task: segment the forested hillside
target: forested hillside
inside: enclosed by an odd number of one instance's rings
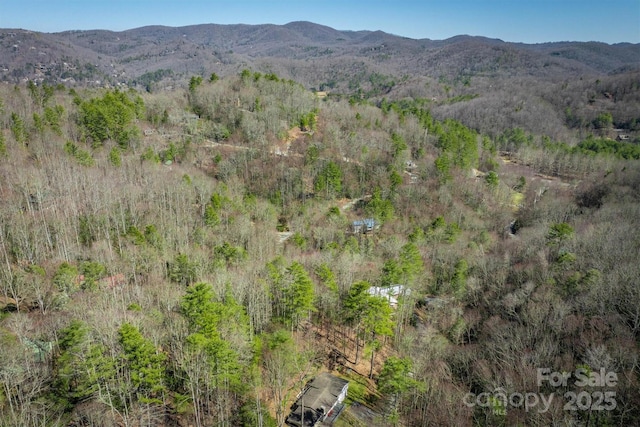
[[[439,82],[443,103],[417,96],[323,96],[276,74],[243,69],[226,76],[204,73],[191,76],[182,88],[152,90],[70,87],[42,82],[0,86],[0,388],[0,425],[18,426],[281,426],[304,383],[325,370],[349,380],[348,406],[336,426],[635,425],[640,419],[640,176],[638,143],[612,139],[615,121],[638,127],[638,108],[616,113],[614,100],[597,91],[591,104],[570,101],[560,120],[581,119],[559,133],[536,131],[496,112],[493,124],[476,115],[477,127],[464,123],[462,115],[483,109],[482,99],[464,93],[465,83]],[[638,100],[638,79],[621,80],[613,77],[599,81],[616,100]],[[574,374],[563,385],[540,377],[541,372]],[[547,399],[548,405],[521,400],[533,395]],[[596,82],[568,83],[586,92]],[[472,106],[470,110],[452,108],[459,102]],[[589,382],[575,382],[579,371]],[[395,289],[393,301],[384,294]]]
[[[575,145],[590,134],[615,139],[620,133],[631,140],[640,141],[640,124],[638,115],[640,70],[640,44],[621,43],[616,44],[568,42],[527,45],[480,37],[458,36],[445,40],[416,40],[376,31],[341,31],[309,22],[294,22],[284,25],[198,25],[183,27],[150,26],[118,32],[97,30],[43,33],[14,29],[0,30],[0,82],[23,84],[27,81],[72,87],[133,88],[151,93],[180,87],[194,75],[205,77],[214,72],[221,77],[236,76],[245,68],[294,80],[309,89],[328,92],[330,96],[351,98],[358,102],[365,99],[380,104],[383,100],[416,99],[438,119],[453,118],[494,138],[506,129],[517,127],[531,133]]]

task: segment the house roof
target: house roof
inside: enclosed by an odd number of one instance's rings
[[[402,295],[406,295],[410,294],[411,289],[405,288],[403,285],[398,284],[388,287],[381,287],[373,286],[368,289],[368,292],[370,295],[383,297],[388,299],[389,303],[392,307],[396,307],[398,304],[398,298]]]
[[[327,373],[322,373],[307,384],[307,387],[292,407],[290,415],[286,418],[286,424],[297,427],[302,427],[313,426],[338,403],[338,399],[348,382],[345,380]]]
[[[372,218],[366,218],[368,219],[357,220],[353,221],[353,226],[365,226],[369,228],[373,228],[375,225],[375,220]]]

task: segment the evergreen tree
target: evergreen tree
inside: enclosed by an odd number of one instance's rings
[[[242,367],[240,363],[242,359],[238,353],[231,347],[229,340],[236,340],[248,332],[248,320],[243,308],[235,303],[235,300],[229,299],[227,304],[215,302],[212,288],[208,283],[200,282],[190,287],[181,304],[182,313],[188,321],[190,333],[187,339],[189,359],[198,360],[203,360],[207,366],[208,375],[202,378],[191,378],[195,382],[206,381],[210,387],[227,389],[240,387]],[[228,327],[235,324],[234,334],[229,334],[226,340],[221,334],[220,330]]]
[[[365,207],[365,212],[369,215],[375,218],[379,223],[383,223],[392,219],[394,214],[394,207],[392,202],[387,198],[383,198],[380,188],[376,188],[373,193],[372,197],[369,201]]]
[[[168,268],[168,275],[170,280],[183,285],[187,285],[193,283],[197,277],[197,264],[189,260],[188,256],[185,254],[177,254],[173,262],[169,263]]]
[[[497,188],[497,187],[499,183],[499,178],[497,173],[493,171],[491,171],[485,176],[485,180],[488,185],[493,189]]]
[[[324,285],[332,292],[336,294],[339,292],[338,285],[336,281],[335,273],[331,269],[327,264],[323,263],[316,268],[315,272],[318,276]]]
[[[58,268],[54,274],[53,278],[53,282],[61,292],[71,293],[77,290],[79,283],[79,274],[78,269],[74,266],[64,261]]]
[[[460,259],[455,265],[453,274],[451,280],[451,286],[455,296],[461,298],[466,295],[467,287],[466,289],[467,283],[468,265],[465,259]]]
[[[202,84],[203,80],[202,76],[192,76],[190,79],[188,88],[190,93],[192,94],[195,92],[196,88],[200,86]]]
[[[395,258],[392,258],[385,261],[382,270],[383,273],[381,282],[382,286],[392,286],[399,283],[402,279],[402,269],[398,262]]]
[[[573,236],[574,232],[573,228],[569,224],[562,222],[564,223],[555,223],[551,225],[547,234],[547,244],[555,246],[559,245]]]
[[[397,133],[393,133],[391,138],[392,144],[392,154],[393,158],[398,158],[401,154],[402,153],[407,150],[408,147],[403,137]]]
[[[327,198],[337,197],[342,192],[342,171],[338,165],[332,161],[328,161],[316,177],[314,187],[316,192],[320,193],[324,193]]]
[[[289,276],[289,280],[283,291],[284,295],[285,313],[286,320],[295,328],[299,325],[303,318],[307,316],[310,312],[314,310],[314,287],[308,273],[302,265],[297,262],[293,262],[287,270],[287,275]]]
[[[115,90],[106,92],[102,98],[96,98],[80,103],[79,122],[84,129],[94,146],[99,146],[108,140],[114,141],[122,148],[127,148],[131,142],[139,139],[139,130],[134,124],[135,119],[142,116],[144,105],[142,100],[139,96],[133,97],[126,93]]]
[[[124,323],[118,331],[120,344],[122,345],[127,363],[127,367],[129,371],[131,383],[134,392],[138,398],[144,401],[149,402],[165,390],[165,366],[166,356],[158,351],[150,341],[144,338],[137,328],[128,323]]]
[[[399,261],[400,269],[402,272],[402,276],[404,284],[407,284],[411,282],[423,271],[424,267],[422,257],[418,248],[414,243],[410,242],[402,246],[399,256]]]
[[[82,322],[75,320],[66,328],[61,331],[58,342],[59,354],[54,360],[54,377],[52,387],[55,393],[54,397],[62,403],[67,409],[71,409],[74,405],[99,394],[108,395],[116,372],[114,360],[107,356],[108,350],[100,344],[92,343],[87,326]]]
[[[112,148],[109,153],[109,160],[112,165],[116,167],[120,167],[122,163],[120,149],[117,147],[112,147]]]
[[[415,385],[415,381],[411,379],[410,375],[412,367],[411,359],[392,356],[386,359],[378,380],[378,388],[380,392],[387,394],[397,395],[407,391],[413,386]]]
[[[16,113],[12,112],[10,117],[11,121],[10,128],[14,137],[15,141],[19,143],[23,143],[27,142],[29,136],[23,119]]]

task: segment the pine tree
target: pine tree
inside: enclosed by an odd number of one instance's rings
[[[249,322],[243,307],[236,303],[232,296],[228,293],[224,302],[215,302],[213,291],[209,284],[201,282],[190,287],[181,304],[182,313],[188,321],[190,334],[186,339],[193,357],[203,356],[208,365],[214,386],[239,387],[241,383],[241,375],[242,368],[240,361],[248,355],[242,358],[231,346],[229,341],[248,340],[249,330]],[[223,337],[221,331],[227,331]]]
[[[418,248],[414,243],[406,243],[401,249],[399,256],[400,269],[402,272],[402,276],[404,284],[407,284],[411,282],[423,271],[424,267],[422,257]]]
[[[110,353],[103,345],[92,342],[87,326],[82,322],[75,320],[66,328],[61,331],[58,343],[59,353],[54,362],[55,367],[52,387],[55,392],[54,397],[69,410],[76,404],[89,399],[99,394],[108,395],[116,373],[114,360],[106,355]]]
[[[159,352],[150,341],[144,338],[137,328],[128,323],[124,323],[118,331],[120,344],[122,345],[127,363],[126,364],[130,374],[131,383],[134,391],[138,398],[148,403],[156,397],[165,390],[165,367],[166,355]]]
[[[285,316],[287,320],[291,324],[293,328],[297,328],[303,318],[314,310],[314,287],[308,273],[300,263],[295,262],[287,269],[287,273],[290,279],[284,290],[285,306]]]
[[[339,165],[332,161],[329,161],[320,172],[316,178],[314,186],[317,193],[324,193],[327,198],[335,197],[341,193],[342,189],[342,183],[343,175]]]
[[[412,367],[412,364],[409,358],[401,358],[392,356],[386,359],[378,380],[378,388],[380,392],[387,394],[398,395],[407,391],[415,385],[415,381],[411,379],[410,375]]]

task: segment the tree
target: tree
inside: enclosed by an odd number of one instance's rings
[[[213,301],[214,295],[211,286],[204,282],[200,282],[188,288],[186,293],[180,305],[182,314],[186,317],[189,322],[189,330],[196,331],[211,327],[215,328],[217,321],[208,317],[215,315]]]
[[[241,79],[244,81],[245,81],[249,78],[250,78],[252,74],[250,70],[246,69],[243,69],[240,74]]]
[[[328,161],[325,165],[321,171],[320,171],[315,180],[314,187],[316,192],[320,193],[324,192],[327,198],[333,198],[340,194],[342,190],[342,171],[338,165],[332,161]]]
[[[94,146],[100,146],[107,140],[115,141],[121,148],[126,149],[131,143],[139,138],[139,129],[134,125],[134,120],[142,116],[144,108],[144,104],[141,97],[137,96],[134,97],[116,90],[106,92],[102,98],[95,98],[80,103],[79,122]]]
[[[128,323],[125,323],[118,329],[119,341],[123,348],[130,376],[131,384],[138,399],[146,403],[155,402],[160,403],[163,401],[156,399],[158,395],[165,391],[165,367],[166,355],[158,351],[150,341],[144,338],[137,328]]]
[[[468,265],[465,259],[461,259],[455,264],[453,274],[451,278],[451,287],[456,297],[461,298],[466,295],[467,287],[467,283]]]
[[[448,156],[443,154],[438,157],[434,162],[435,167],[439,177],[442,182],[445,182],[451,179],[451,164]]]
[[[551,225],[547,234],[547,244],[553,246],[557,246],[561,244],[565,241],[572,237],[574,233],[573,227],[571,227],[568,223],[555,223]]]
[[[489,186],[490,188],[494,189],[498,187],[499,182],[499,178],[497,173],[493,171],[490,171],[485,177],[485,181]]]
[[[393,416],[397,411],[403,395],[412,389],[416,388],[419,384],[412,377],[412,361],[407,357],[402,358],[394,356],[389,356],[385,361],[378,378],[378,389],[381,393],[392,396],[391,403],[393,410]]]
[[[205,207],[204,216],[204,224],[210,227],[214,227],[220,223],[220,218],[218,212],[215,207],[211,204],[207,204]]]
[[[94,166],[95,162],[90,152],[86,150],[80,148],[75,144],[69,141],[65,144],[64,149],[66,153],[74,157],[77,162],[81,165],[86,167],[90,167]]]
[[[383,223],[392,219],[394,214],[394,207],[392,201],[387,198],[383,198],[380,188],[376,188],[373,193],[372,197],[368,202],[365,207],[365,212],[369,215],[374,217],[378,222]]]
[[[305,161],[304,159],[305,166],[314,166],[319,158],[320,150],[319,146],[314,144],[309,146],[305,154]]]
[[[384,364],[378,379],[378,389],[381,393],[394,395],[398,395],[407,391],[412,387],[415,386],[415,381],[412,380],[410,374],[411,374],[412,364],[410,359],[405,357],[403,358],[392,356],[385,360]]]
[[[463,170],[469,170],[470,168],[477,167],[478,159],[478,149],[477,134],[473,131],[455,120],[447,119],[444,123],[445,130],[440,134],[437,145],[441,152],[440,156],[436,160],[436,167],[443,179],[448,179],[449,173],[451,167],[458,167]]]
[[[400,286],[400,291],[402,298],[399,302],[395,315],[396,327],[396,336],[400,336],[402,329],[406,326],[413,311],[411,300],[406,300],[411,291],[411,286],[424,269],[422,257],[418,248],[413,241],[403,245],[397,258],[388,259],[383,266],[383,273],[381,282],[382,286]]]
[[[301,115],[301,117],[299,121],[299,125],[302,131],[311,131],[315,130],[317,119],[316,112],[313,112],[313,111],[306,114]]]
[[[111,164],[115,167],[120,167],[122,163],[120,149],[117,147],[112,147],[112,148],[109,153],[109,160]]]
[[[190,79],[188,88],[190,93],[192,94],[195,92],[196,88],[200,86],[202,84],[203,80],[202,76],[192,76]]]
[[[54,284],[56,285],[59,291],[67,293],[71,293],[77,290],[79,284],[78,269],[74,266],[64,261],[58,268],[54,274],[53,279]]]
[[[168,263],[168,275],[170,280],[183,285],[187,285],[193,283],[197,277],[197,264],[189,260],[188,255],[181,253],[175,256],[174,262]]]
[[[378,337],[390,337],[393,333],[394,323],[392,319],[393,311],[387,299],[379,296],[369,295],[365,302],[362,324],[362,328],[365,341],[371,343],[370,350],[371,352],[369,377],[372,378],[374,367],[375,353],[381,346]]]
[[[378,296],[372,295],[368,292],[371,286],[367,281],[360,281],[353,284],[343,302],[344,312],[344,316],[347,322],[356,328],[356,354],[355,363],[358,363],[361,345],[359,339],[363,339],[365,343],[369,341],[374,341],[377,336],[391,336],[393,332],[392,310],[386,298]]]
[[[610,112],[606,112],[599,114],[593,122],[594,126],[598,129],[607,129],[612,127],[613,123],[613,118]]]
[[[21,143],[26,143],[29,135],[28,134],[25,124],[23,120],[19,115],[12,111],[11,116],[11,124],[10,128],[16,142]]]
[[[296,349],[291,333],[285,330],[280,329],[268,334],[261,336],[262,348],[262,366],[264,370],[264,376],[263,380],[269,384],[269,388],[276,405],[276,418],[278,425],[283,425],[286,415],[285,411],[288,398],[288,393],[291,389],[290,383],[292,376],[299,372],[299,367],[304,365],[304,361]],[[303,361],[303,365],[299,364]]]
[[[334,322],[340,318],[340,313],[336,309],[340,304],[340,291],[335,273],[326,263],[321,263],[314,271],[320,282],[323,287],[318,290],[316,303],[322,327],[325,321]]]
[[[203,282],[190,286],[180,305],[182,313],[188,323],[189,334],[186,339],[186,347],[180,362],[181,368],[187,373],[189,386],[199,425],[201,423],[200,406],[204,404],[202,396],[212,396],[219,408],[218,418],[222,423],[230,416],[229,411],[224,402],[234,397],[228,395],[242,389],[242,361],[251,360],[251,355],[242,355],[230,343],[248,339],[248,318],[242,307],[228,294],[223,302],[215,301],[211,285]]]
[[[397,133],[393,133],[391,137],[392,147],[392,158],[398,158],[405,151],[406,151],[408,147],[403,137]]]
[[[291,325],[293,329],[297,328],[304,317],[308,317],[309,313],[314,310],[314,302],[315,298],[314,291],[314,285],[304,267],[299,262],[293,262],[287,269],[287,274],[288,278],[283,289],[284,305],[284,317]]]
[[[223,207],[230,205],[231,201],[225,196],[218,193],[213,193],[211,197],[209,202],[205,205],[204,218],[205,225],[210,227],[214,227],[220,224],[221,220],[220,215],[222,212]]]
[[[393,170],[392,170],[389,177],[390,185],[390,189],[392,192],[396,191],[399,186],[403,183],[403,178],[401,174],[399,174],[395,169]]]
[[[163,246],[163,237],[159,232],[156,226],[152,224],[145,226],[144,235],[145,240],[149,245],[158,250],[162,250]]]
[[[397,259],[392,258],[385,261],[382,270],[383,274],[381,280],[382,286],[392,286],[401,282],[402,273],[402,269]]]
[[[337,295],[339,292],[338,285],[336,279],[335,273],[331,269],[325,262],[316,268],[315,273],[317,274],[321,281],[329,290]]]
[[[607,185],[603,183],[589,185],[587,188],[583,188],[578,191],[576,197],[576,203],[579,207],[584,208],[594,208],[599,209],[603,204],[603,199],[610,193],[610,189]]]
[[[44,122],[42,118],[39,114],[35,113],[33,113],[33,125],[35,129],[38,133],[42,135],[44,132],[45,127]]]
[[[54,87],[44,83],[38,85],[32,80],[28,80],[27,87],[33,101],[38,107],[43,108],[53,95],[54,93]]]
[[[400,271],[402,272],[402,279],[404,284],[409,284],[423,271],[424,267],[422,257],[418,248],[414,243],[410,242],[402,246],[399,256]]]
[[[358,363],[359,359],[360,341],[360,333],[361,323],[364,316],[368,300],[371,295],[367,292],[372,285],[366,281],[358,281],[352,285],[343,301],[344,315],[346,322],[356,328],[356,348],[355,363]]]
[[[87,326],[82,322],[75,320],[66,328],[62,330],[58,341],[59,353],[55,360],[53,387],[56,399],[59,399],[66,409],[70,409],[76,404],[96,396],[111,396],[112,382],[116,373],[114,360],[107,356],[109,352],[103,345],[92,343]]]
[[[99,280],[106,276],[107,271],[105,266],[99,262],[95,261],[83,261],[80,266],[80,272],[84,275],[83,281],[81,285],[82,289],[96,289]]]
[[[214,266],[219,267],[227,266],[236,264],[243,260],[247,257],[247,253],[243,248],[238,246],[234,246],[225,241],[222,245],[214,247],[214,251],[213,262]]]

